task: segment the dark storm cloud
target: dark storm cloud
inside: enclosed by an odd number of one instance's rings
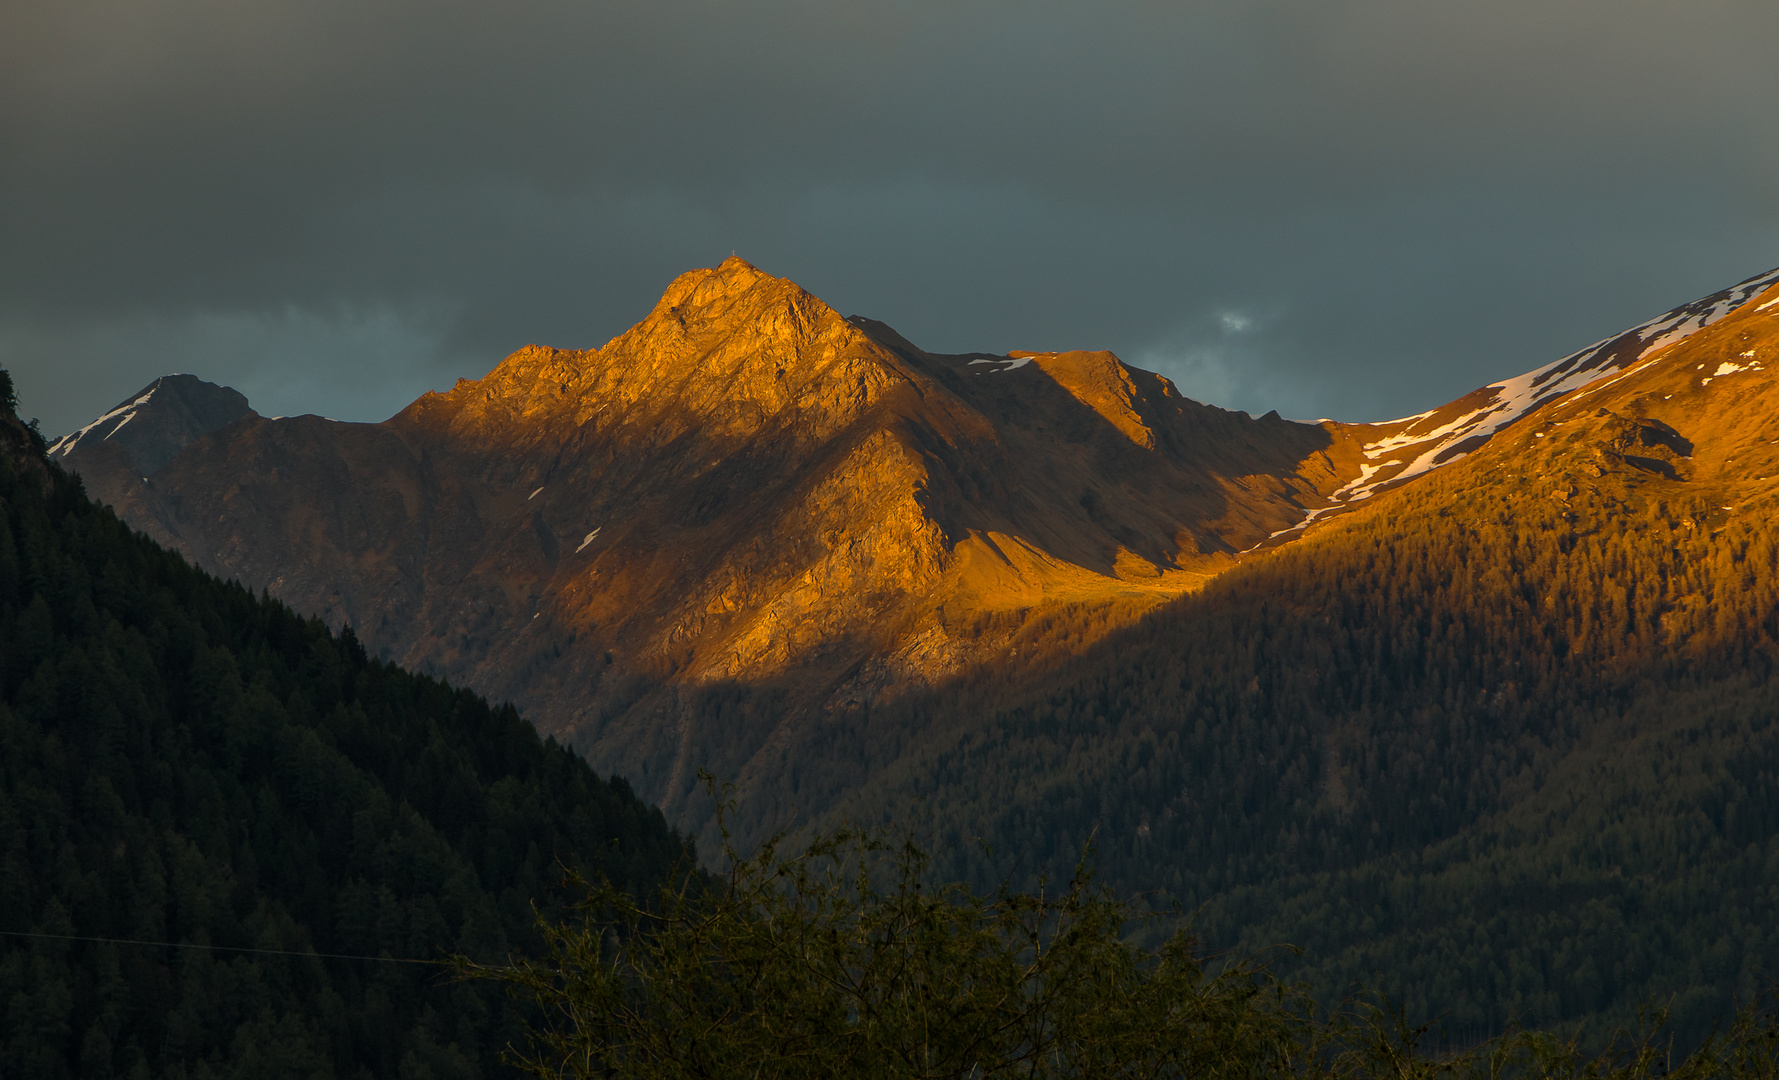
[[[466,3],[173,0],[13,0],[0,11],[0,357],[49,431],[70,428],[161,372],[180,369],[241,387],[261,410],[375,419],[526,342],[596,345],[642,316],[673,274],[737,252],[850,311],[872,314],[933,349],[1106,347],[1178,377],[1188,393],[1235,407],[1362,419],[1409,413],[1541,362],[1779,261],[1771,47],[1779,38],[1779,10],[1764,2],[1261,0],[1243,3]]]

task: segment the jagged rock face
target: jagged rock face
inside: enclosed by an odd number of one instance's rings
[[[423,397],[383,425],[247,416],[213,428],[143,480],[116,484],[96,470],[88,485],[129,519],[208,568],[356,629],[374,650],[521,704],[532,719],[671,806],[705,762],[747,779],[794,731],[856,703],[940,678],[1001,651],[1022,616],[982,622],[983,613],[1028,613],[1064,603],[1119,604],[1127,618],[1233,564],[1235,554],[1294,524],[1351,475],[1354,450],[1321,427],[1226,412],[1185,399],[1164,379],[1101,353],[940,356],[921,351],[881,324],[842,316],[797,286],[736,260],[676,279],[646,320],[597,351],[525,347],[481,379]],[[709,687],[774,687],[772,717],[722,730],[692,730],[686,702]]]

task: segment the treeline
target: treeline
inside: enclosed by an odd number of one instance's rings
[[[869,779],[838,813],[873,823],[924,813],[954,875],[979,883],[1061,876],[1090,839],[1107,880],[1198,912],[1199,928],[1222,945],[1302,944],[1303,959],[1280,958],[1331,1001],[1361,982],[1402,995],[1417,1015],[1446,1014],[1458,1030],[1632,1021],[1639,1002],[1675,995],[1677,1022],[1695,1039],[1765,972],[1779,975],[1779,737],[1771,723],[1779,711],[1779,550],[1768,504],[1727,512],[1723,491],[1652,479],[1627,466],[1579,484],[1580,468],[1558,448],[1538,472],[1517,475],[1485,459],[1450,468],[1374,511],[1228,575],[998,704],[967,683],[875,712],[832,752]]]
[[[501,1049],[523,1038],[525,1016],[499,991],[454,982],[428,963],[458,952],[491,962],[539,948],[533,903],[548,916],[562,909],[564,868],[644,891],[689,857],[688,846],[620,780],[599,781],[581,759],[539,736],[514,710],[369,658],[355,639],[192,568],[89,502],[76,479],[52,470],[47,489],[0,467],[0,932],[0,1058],[8,1075],[43,1077],[470,1077],[502,1074]]]

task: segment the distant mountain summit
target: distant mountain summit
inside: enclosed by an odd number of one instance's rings
[[[48,450],[51,458],[65,461],[74,455],[97,451],[102,444],[122,451],[122,460],[143,477],[162,468],[192,441],[241,418],[257,416],[245,396],[232,388],[209,383],[187,373],[162,376],[86,426],[53,442]]]
[[[85,426],[54,441],[48,448],[48,458],[79,474],[95,501],[112,505],[136,527],[164,540],[178,532],[177,511],[151,490],[149,477],[164,468],[185,448],[210,433],[239,420],[259,418],[242,393],[183,373],[160,377]],[[187,549],[187,557],[214,570],[215,563],[203,564],[195,551]]]

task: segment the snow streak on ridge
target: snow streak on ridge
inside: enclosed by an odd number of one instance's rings
[[[1662,315],[1531,372],[1480,389],[1448,407],[1374,426],[1395,430],[1363,448],[1369,461],[1411,449],[1414,455],[1403,468],[1371,479],[1372,472],[1345,494],[1345,503],[1368,498],[1383,485],[1406,480],[1466,456],[1497,432],[1540,406],[1602,377],[1628,371],[1653,354],[1718,321],[1779,281],[1778,268]]]
[[[72,451],[90,433],[98,432],[92,441],[105,441],[135,418],[137,409],[147,404],[162,384],[163,379],[157,379],[135,398],[118,406],[81,428],[56,440],[47,450],[49,456],[64,456]]]
[[[1368,499],[1377,492],[1468,456],[1508,425],[1557,398],[1609,376],[1624,377],[1644,364],[1653,354],[1717,322],[1779,282],[1778,267],[1656,317],[1533,371],[1483,387],[1443,407],[1392,421],[1351,427],[1367,428],[1381,436],[1364,444],[1360,475],[1330,495],[1330,505],[1308,509],[1303,522],[1273,533],[1270,539],[1303,530],[1314,521]],[[1756,310],[1779,305],[1778,297]]]

